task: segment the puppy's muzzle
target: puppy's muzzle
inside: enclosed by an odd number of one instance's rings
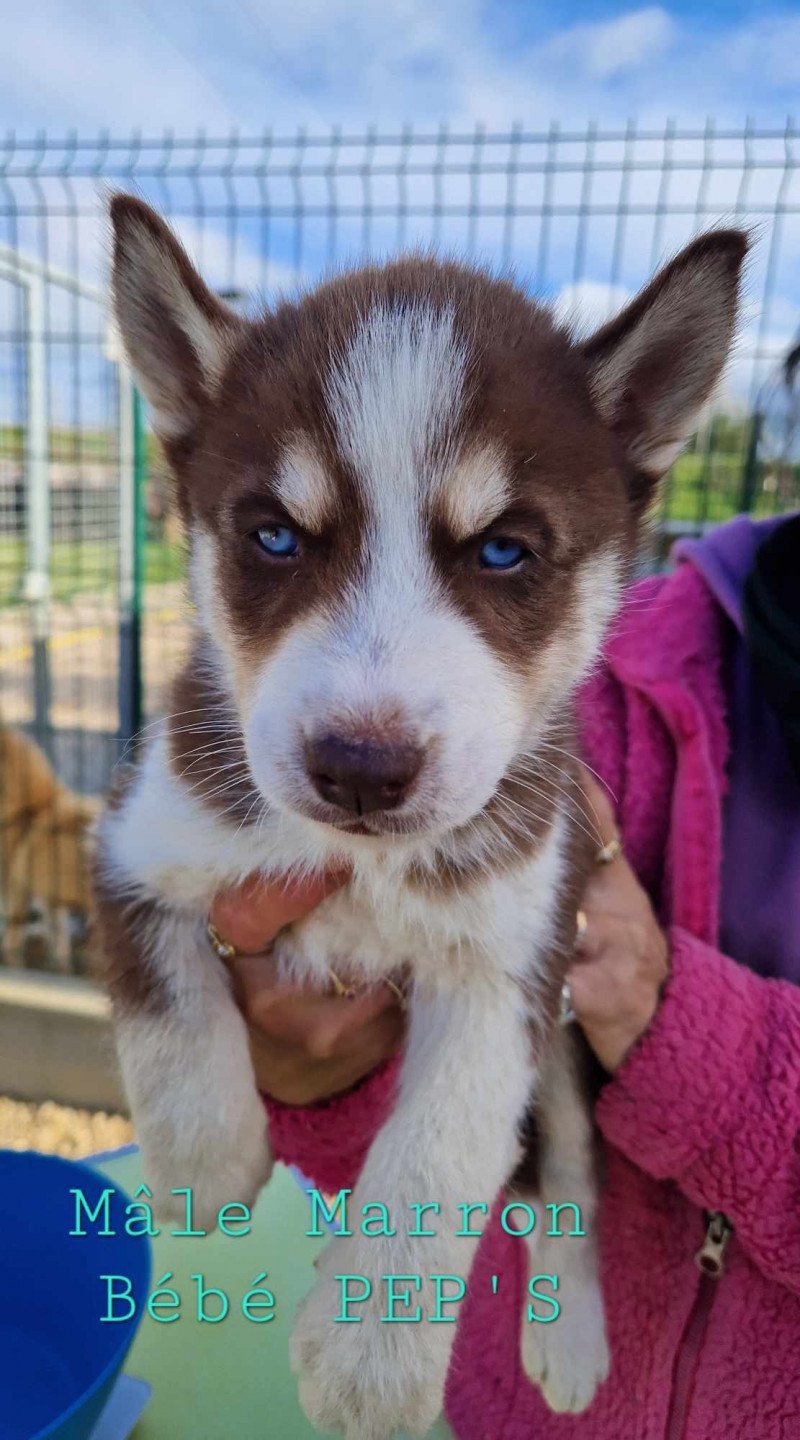
[[[334,733],[329,733],[306,743],[305,754],[308,776],[318,795],[325,801],[343,811],[360,816],[380,811],[396,810],[406,800],[421,769],[424,756],[421,749],[410,743],[382,744],[353,740]]]

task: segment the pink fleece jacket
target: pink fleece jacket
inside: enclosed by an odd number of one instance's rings
[[[458,1440],[800,1440],[800,988],[758,977],[717,950],[722,805],[727,751],[721,614],[694,569],[686,564],[667,578],[650,579],[635,586],[606,648],[605,662],[581,694],[585,756],[614,791],[627,854],[671,936],[671,975],[655,1020],[602,1093],[596,1114],[604,1141],[605,1175],[598,1233],[612,1356],[611,1375],[583,1416],[554,1416],[520,1369],[518,1340],[524,1246],[492,1223],[479,1246],[470,1293],[462,1306],[445,1408]],[[392,1103],[396,1066],[391,1063],[347,1096],[304,1110],[268,1102],[275,1150],[327,1188],[353,1184],[372,1137]],[[735,1228],[721,1278],[703,1281],[694,1261],[711,1210],[724,1210]],[[493,1297],[489,1277],[495,1273],[505,1280]]]

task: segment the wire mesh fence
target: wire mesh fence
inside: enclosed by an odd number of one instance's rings
[[[514,274],[583,330],[603,320],[633,293],[659,261],[703,227],[737,221],[752,227],[755,241],[740,340],[714,407],[670,475],[655,521],[652,564],[663,559],[670,537],[722,520],[742,508],[764,513],[800,503],[796,333],[800,324],[800,193],[796,127],[719,129],[710,121],[701,129],[627,127],[490,131],[380,132],[245,136],[8,138],[0,152],[0,724],[28,747],[0,750],[0,906],[6,918],[5,959],[81,966],[86,903],[80,880],[87,816],[123,746],[154,711],[187,637],[181,537],[170,511],[167,478],[111,331],[105,306],[105,198],[110,189],[134,190],[169,218],[213,287],[242,311],[305,285],[332,267],[417,246],[476,258]],[[36,812],[30,793],[49,775],[48,804]]]

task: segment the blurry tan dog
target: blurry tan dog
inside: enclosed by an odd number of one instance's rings
[[[25,934],[34,908],[41,907],[52,920],[52,955],[59,968],[67,968],[70,956],[69,912],[88,914],[91,902],[88,872],[89,829],[99,813],[99,801],[70,791],[56,776],[47,758],[33,741],[16,730],[0,725],[0,905],[5,923],[4,947],[6,963],[21,963]]]

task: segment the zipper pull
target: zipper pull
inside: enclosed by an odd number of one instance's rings
[[[695,1262],[702,1272],[717,1279],[723,1271],[725,1252],[734,1227],[723,1212],[708,1212],[708,1221],[706,1233],[702,1244],[695,1256]]]

